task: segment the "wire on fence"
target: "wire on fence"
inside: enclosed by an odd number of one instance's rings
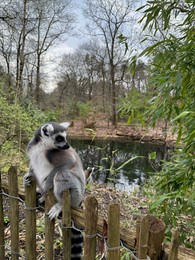
[[[71,226],[66,226],[61,224],[61,227],[64,229],[73,229],[83,234],[83,236],[84,236],[90,239],[90,238],[99,237],[104,238],[104,240],[106,247],[107,250],[110,251],[121,249],[124,249],[129,252],[130,255],[136,260],[150,260],[150,258],[148,255],[146,259],[141,259],[136,256],[136,250],[134,251],[131,250],[125,246],[123,244],[122,240],[120,240],[120,246],[114,247],[112,247],[112,248],[107,245],[107,236],[103,236],[99,233],[91,234],[87,234],[82,230],[76,227],[73,220],[71,220]],[[37,207],[33,207],[33,208],[27,206],[24,200],[19,197],[13,196],[10,195],[4,192],[3,189],[2,190],[0,193],[0,195],[2,195],[11,198],[16,199],[21,203],[24,205],[24,209],[29,210],[36,210],[40,209],[44,210],[44,207],[39,205]],[[0,247],[5,247],[5,249],[8,249],[11,253],[19,256],[23,259],[27,259],[18,252],[14,252],[8,245],[0,245]]]
[[[108,246],[106,242],[107,236],[103,236],[99,233],[96,233],[91,235],[87,234],[82,230],[76,227],[75,226],[74,222],[75,221],[71,220],[71,226],[65,226],[61,224],[61,227],[64,229],[75,229],[77,231],[82,233],[82,235],[88,238],[100,237],[105,239],[104,240],[104,241],[106,245],[107,250],[111,250],[109,251],[120,249],[124,249],[129,252],[130,255],[136,260],[150,260],[150,258],[148,255],[146,259],[141,259],[136,256],[136,250],[133,251],[128,248],[123,244],[122,240],[120,240],[120,246],[115,247],[111,248]]]
[[[10,198],[16,199],[22,203],[25,203],[25,201],[21,199],[21,198],[17,196],[18,197],[10,195],[6,193],[2,190],[0,194],[1,195],[3,195]]]

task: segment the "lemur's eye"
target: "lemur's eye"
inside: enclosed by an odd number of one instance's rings
[[[64,137],[60,136],[58,136],[54,139],[58,142],[63,142],[64,141]]]

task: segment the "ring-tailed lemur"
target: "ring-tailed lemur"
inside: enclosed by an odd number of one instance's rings
[[[66,131],[70,123],[66,122],[61,124],[53,123],[48,123],[39,127],[34,136],[27,146],[27,152],[30,162],[29,172],[24,177],[24,185],[30,185],[34,177],[42,195],[39,201],[44,202],[44,196],[48,191],[49,189],[53,188],[54,194],[56,198],[57,202],[50,210],[48,214],[49,218],[52,219],[58,216],[62,209],[62,194],[64,190],[70,190],[71,204],[74,207],[79,207],[82,201],[85,189],[85,175],[81,161],[77,153],[68,143],[66,139]],[[80,259],[79,256],[82,250],[82,242],[81,233],[75,232],[73,229],[72,250],[72,254],[71,259]],[[73,246],[74,240],[78,243]],[[87,174],[90,171],[86,171]]]

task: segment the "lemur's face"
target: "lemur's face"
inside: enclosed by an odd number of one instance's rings
[[[41,127],[41,140],[44,145],[47,149],[60,149],[64,150],[70,148],[70,147],[66,139],[66,131],[68,127],[70,124],[67,122],[60,124],[54,123],[50,123],[46,124]]]

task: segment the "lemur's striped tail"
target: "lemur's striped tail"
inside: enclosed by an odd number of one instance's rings
[[[82,232],[77,229],[73,227],[72,226],[71,233],[71,260],[81,260],[82,258],[83,238],[83,236]],[[88,182],[94,170],[94,168],[89,168],[88,166],[87,170],[84,171],[86,180],[86,182]]]
[[[83,236],[82,232],[74,228],[72,228],[71,231],[71,260],[80,260],[82,259],[81,254],[82,256],[83,240]]]

